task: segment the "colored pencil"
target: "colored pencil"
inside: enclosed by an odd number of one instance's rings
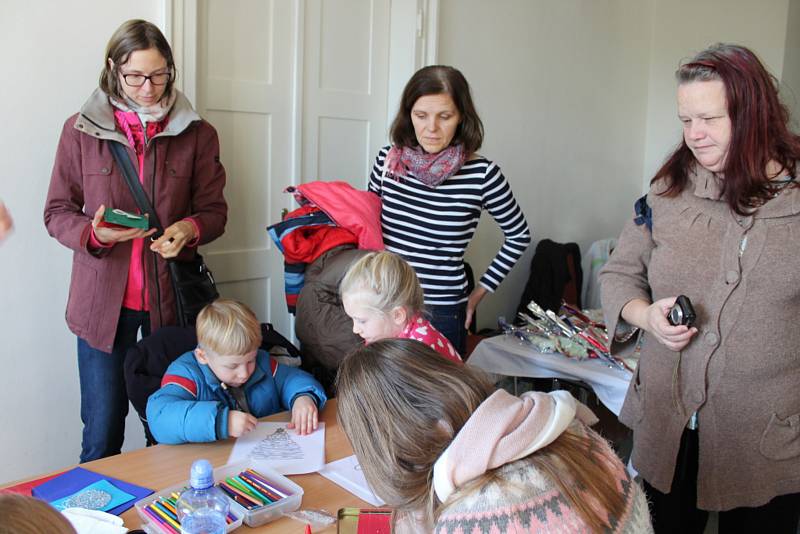
[[[174,521],[178,522],[178,518],[176,513],[172,511],[162,502],[156,500],[151,504],[161,510],[169,516]]]
[[[155,505],[157,503],[152,503],[155,506],[151,506],[151,510],[158,514],[164,519],[172,526],[180,532],[180,524],[176,521],[169,517],[162,509]]]
[[[224,486],[229,490],[234,492],[240,496],[251,502],[257,506],[262,506],[264,503],[242,492],[232,485],[231,485],[226,482],[220,482],[220,485]]]
[[[257,500],[261,504],[265,504],[264,500],[251,489],[243,485],[233,477],[228,477],[225,482],[236,489],[240,492],[253,499]]]
[[[256,505],[240,496],[224,485],[220,485],[220,489],[230,498],[242,506],[249,510],[253,508],[258,507]]]
[[[168,523],[154,512],[149,505],[143,508],[143,510],[154,522],[158,526],[164,531],[170,534],[180,534],[180,529],[175,529]]]
[[[177,511],[174,500],[167,499],[163,497],[159,497],[159,502],[168,509],[177,521]]]
[[[251,475],[257,480],[265,485],[273,491],[278,494],[282,497],[290,497],[291,493],[272,483],[266,480],[264,476],[252,469],[247,469],[246,472]]]
[[[246,472],[242,472],[239,476],[244,480],[258,489],[272,500],[275,501],[282,499],[283,497],[264,485],[263,483],[256,480],[253,476]]]
[[[244,487],[249,490],[257,496],[268,503],[272,503],[275,499],[272,498],[260,491],[258,487],[251,484],[246,481],[239,476],[235,476],[234,479],[238,482]]]

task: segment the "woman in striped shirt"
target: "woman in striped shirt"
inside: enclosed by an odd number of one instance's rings
[[[531,238],[524,216],[498,166],[477,153],[483,141],[483,126],[473,104],[468,83],[457,69],[447,66],[430,66],[417,71],[405,87],[399,109],[390,130],[392,144],[379,152],[371,174],[369,189],[382,198],[381,224],[386,249],[400,255],[415,268],[425,295],[425,303],[434,326],[447,337],[461,354],[465,354],[467,328],[480,301],[487,293],[496,289],[527,248]],[[463,259],[464,253],[475,232],[483,208],[489,212],[503,231],[505,241],[471,294],[467,294],[467,281]]]

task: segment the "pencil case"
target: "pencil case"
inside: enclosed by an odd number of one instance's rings
[[[222,466],[214,469],[214,480],[217,485],[230,477],[237,476],[248,469],[252,469],[262,476],[271,487],[276,488],[286,495],[271,503],[249,509],[230,497],[230,512],[237,520],[228,524],[227,532],[231,532],[243,524],[253,527],[262,525],[281,517],[284,512],[289,512],[299,509],[302,502],[303,488],[265,464],[254,459],[250,461]],[[188,481],[167,488],[138,501],[135,505],[136,510],[143,522],[142,528],[149,534],[159,534],[170,533],[158,521],[158,517],[154,518],[148,507],[152,503],[160,498],[167,498],[173,494],[182,492],[188,485]]]

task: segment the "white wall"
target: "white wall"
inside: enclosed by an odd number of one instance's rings
[[[766,2],[750,0],[657,0],[653,16],[653,35],[649,79],[645,163],[641,186],[645,188],[670,151],[680,140],[681,130],[676,111],[676,87],[674,75],[681,59],[688,58],[710,45],[719,42],[728,42],[744,45],[755,51],[773,74],[780,79],[783,67],[789,0],[773,0]]]
[[[4,123],[0,131],[3,176],[0,180],[0,196],[12,211],[17,231],[0,248],[0,366],[4,371],[0,416],[0,483],[77,463],[80,451],[81,430],[75,337],[67,329],[64,316],[71,265],[71,252],[48,236],[44,227],[42,212],[58,137],[64,120],[76,112],[97,84],[105,46],[113,31],[127,18],[144,18],[163,26],[162,0],[87,0],[79,3],[55,1],[24,2],[1,0],[0,5],[0,47],[4,52],[0,61],[0,114]],[[144,442],[140,422],[129,417],[126,448],[141,447]]]
[[[482,154],[499,163],[522,207],[534,236],[534,243],[495,295],[486,296],[478,311],[479,327],[495,327],[497,315],[512,317],[528,275],[530,259],[537,241],[545,237],[561,242],[579,242],[583,251],[594,240],[617,235],[639,189],[643,161],[652,2],[639,0],[600,1],[592,0],[562,1],[503,0],[491,3],[479,0],[441,0],[438,62],[459,67],[469,82],[486,132]],[[466,256],[479,277],[501,244],[502,235],[490,217],[485,216]]]

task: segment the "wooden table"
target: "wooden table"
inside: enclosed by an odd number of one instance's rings
[[[235,439],[204,444],[157,445],[86,463],[80,466],[92,471],[156,490],[156,491],[187,480],[191,463],[198,458],[207,458],[215,468],[226,464]],[[340,507],[364,507],[370,505],[317,473],[303,475],[294,475],[289,478],[304,489],[301,509],[324,509],[335,516]],[[320,417],[325,423],[325,456],[327,463],[352,455],[352,448],[336,419],[336,399],[328,401]],[[287,517],[253,529],[243,525],[237,532],[260,532],[301,534],[304,530],[304,525]],[[121,515],[126,527],[130,529],[140,528],[141,522],[136,510],[132,508]],[[260,419],[264,421],[290,421],[288,411]],[[334,525],[323,531],[335,532]]]

